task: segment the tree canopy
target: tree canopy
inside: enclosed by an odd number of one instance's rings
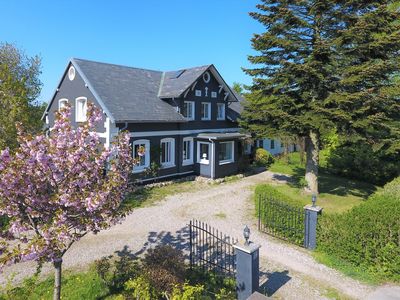
[[[8,147],[12,149],[17,148],[17,130],[15,126],[16,122],[20,122],[27,132],[37,133],[42,127],[41,116],[44,110],[44,104],[38,103],[37,99],[41,90],[42,84],[39,78],[41,63],[41,59],[37,56],[29,57],[22,51],[11,44],[5,43],[0,45],[0,150]]]
[[[394,91],[398,90],[393,79],[399,70],[398,55],[400,47],[399,20],[400,14],[393,1],[320,1],[314,0],[298,1],[276,0],[263,0],[257,5],[258,11],[250,13],[253,18],[265,26],[265,32],[253,35],[252,46],[258,53],[248,57],[254,68],[243,70],[254,78],[241,121],[241,125],[259,137],[292,136],[305,137],[307,158],[306,177],[311,192],[318,192],[318,166],[320,142],[320,136],[334,128],[340,133],[369,140],[376,143],[388,139],[392,140],[398,129],[393,125],[398,119],[398,102]]]

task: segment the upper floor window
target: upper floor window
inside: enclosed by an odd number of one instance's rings
[[[175,166],[175,139],[171,138],[166,138],[161,140],[161,155],[160,159],[162,168],[163,167],[171,167]]]
[[[137,140],[133,142],[133,156],[136,161],[136,165],[134,167],[134,172],[141,172],[148,168],[150,164],[150,141],[148,140]]]
[[[68,104],[68,99],[63,98],[65,99],[60,99],[59,102],[58,110],[60,111],[62,109]]]
[[[213,91],[211,93],[211,98],[217,98],[217,92]]]
[[[200,90],[195,90],[195,96],[201,97],[202,95],[202,91]]]
[[[182,154],[183,160],[182,164],[184,165],[188,165],[193,164],[193,138],[189,137],[185,137],[183,140],[183,152]]]
[[[209,102],[202,102],[201,105],[201,119],[204,120],[210,120],[211,118],[211,103]]]
[[[76,99],[76,122],[85,122],[87,119],[87,98],[83,97],[80,97]]]
[[[217,106],[217,120],[225,120],[225,104],[223,103],[218,103]]]
[[[195,112],[195,106],[193,101],[185,101],[184,103],[183,112],[183,116],[188,120],[194,120]]]

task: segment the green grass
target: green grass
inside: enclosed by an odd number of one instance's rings
[[[169,196],[180,193],[195,191],[202,189],[206,184],[204,183],[193,181],[189,181],[185,182],[181,182],[173,183],[169,185],[157,187],[143,188],[137,190],[137,191],[130,193],[124,201],[122,205],[122,209],[129,211],[135,208],[141,207],[145,207],[153,205]]]
[[[86,271],[88,272],[74,273],[64,272],[62,280],[61,298],[70,300],[91,299],[105,299],[110,294],[108,289],[101,280],[95,271]],[[27,299],[34,300],[45,300],[53,298],[53,291],[54,277],[48,277],[47,279],[38,282],[32,279],[26,280],[22,286],[11,289],[7,291],[1,291],[0,295],[0,299],[4,299],[23,300]]]
[[[313,251],[312,254],[316,261],[339,271],[347,276],[371,285],[375,285],[380,284],[385,282],[385,279],[381,278],[375,274],[374,274],[363,268],[357,267],[335,257],[320,251]]]
[[[220,212],[216,214],[214,214],[214,217],[222,219],[226,219],[227,215],[225,213],[221,212]]]
[[[321,165],[319,175],[319,186],[320,194],[318,195],[317,204],[322,207],[326,213],[340,213],[348,210],[354,206],[359,204],[379,188],[372,184],[346,178],[339,177],[328,173],[324,165],[325,157],[322,151],[321,156]],[[305,170],[304,166],[300,162],[300,158],[299,153],[292,153],[289,157],[290,160],[288,164],[285,158],[281,157],[276,160],[269,170],[273,172],[291,175],[292,178],[289,184],[273,186],[276,190],[294,200],[300,205],[304,205],[312,203],[310,195],[304,192],[303,186]]]

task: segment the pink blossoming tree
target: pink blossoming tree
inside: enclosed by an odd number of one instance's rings
[[[8,216],[9,226],[5,229],[0,230],[0,268],[8,264],[31,260],[42,262],[52,262],[55,268],[54,299],[60,299],[62,258],[71,246],[89,232],[96,233],[118,222],[123,216],[119,209],[128,185],[128,180],[133,164],[128,134],[124,133],[120,134],[108,150],[103,147],[95,130],[95,124],[101,120],[101,112],[91,104],[88,105],[88,121],[74,129],[70,122],[70,108],[67,107],[57,114],[55,123],[50,135],[28,136],[19,129],[19,147],[13,155],[6,149],[0,153],[0,215]]]

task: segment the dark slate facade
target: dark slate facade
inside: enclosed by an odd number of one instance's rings
[[[96,129],[107,147],[119,130],[128,130],[131,135],[131,141],[135,156],[142,162],[133,168],[133,177],[145,181],[155,177],[163,178],[193,174],[216,178],[233,174],[238,171],[238,162],[242,152],[244,135],[239,134],[237,119],[241,111],[240,98],[229,88],[213,65],[209,65],[176,71],[166,72],[147,70],[77,59],[72,59],[68,65],[54,95],[49,104],[44,115],[50,130],[54,123],[54,114],[59,108],[59,101],[66,98],[72,107],[72,121],[75,126],[80,125],[75,119],[76,99],[83,97],[102,109],[104,113],[103,122]],[[194,106],[193,120],[186,119],[185,102],[191,102]],[[202,119],[202,103],[208,103],[211,107],[209,120]],[[160,168],[155,176],[147,171],[155,162]],[[224,115],[222,119],[218,119],[218,106],[223,107]],[[144,150],[144,155],[140,156],[138,149]],[[184,154],[191,156],[185,160]],[[225,158],[224,162],[220,162],[220,158]],[[184,152],[184,144],[188,149]]]

